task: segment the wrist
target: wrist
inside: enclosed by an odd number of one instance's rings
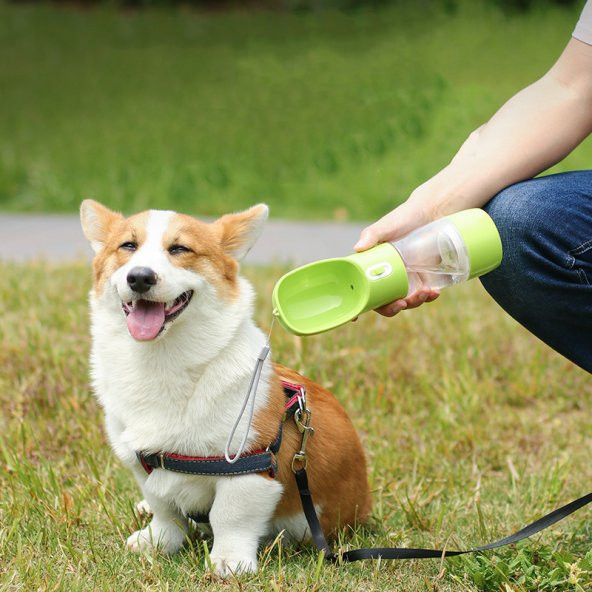
[[[459,170],[452,163],[414,190],[407,201],[414,209],[423,211],[426,221],[432,221],[447,215],[466,209],[474,207],[481,207],[489,198],[478,188],[471,186],[471,176]]]

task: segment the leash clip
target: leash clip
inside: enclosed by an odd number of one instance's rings
[[[299,432],[302,433],[302,437],[300,449],[294,456],[292,460],[292,470],[295,474],[298,470],[307,469],[307,457],[306,448],[308,439],[314,432],[314,428],[310,426],[311,412],[307,407],[303,409],[297,409],[294,415],[294,419]]]

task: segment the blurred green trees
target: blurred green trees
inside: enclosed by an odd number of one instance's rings
[[[117,10],[103,6],[90,10],[44,4],[0,5],[0,210],[74,211],[83,197],[94,197],[126,212],[148,207],[163,207],[214,215],[266,200],[275,216],[350,219],[373,219],[406,198],[412,189],[447,163],[469,132],[491,116],[504,100],[547,70],[568,40],[580,9],[548,6],[530,13],[507,14],[488,0],[464,0],[452,14],[441,2],[407,3],[353,11],[286,12],[256,11]],[[585,143],[559,167],[586,168],[592,160],[592,150]]]

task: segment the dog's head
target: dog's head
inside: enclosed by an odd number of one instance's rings
[[[173,323],[179,323],[202,307],[214,312],[221,311],[240,297],[238,263],[247,253],[259,236],[268,214],[267,205],[260,204],[240,213],[226,215],[212,223],[206,223],[189,216],[170,211],[150,210],[126,218],[93,200],[84,200],[81,205],[81,219],[83,231],[95,252],[93,264],[94,279],[92,296],[94,301],[118,312],[122,323],[127,322],[128,333],[137,341],[149,341],[163,335]]]

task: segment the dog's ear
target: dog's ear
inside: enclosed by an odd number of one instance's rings
[[[215,222],[221,229],[221,244],[224,251],[232,255],[235,259],[239,260],[243,259],[260,236],[264,225],[268,217],[269,208],[266,204],[258,204],[245,211],[237,213],[225,215]]]
[[[90,243],[95,252],[99,252],[103,247],[108,235],[110,227],[116,222],[124,218],[118,213],[114,212],[96,201],[90,199],[86,199],[81,203],[80,212],[81,223],[84,235]]]

